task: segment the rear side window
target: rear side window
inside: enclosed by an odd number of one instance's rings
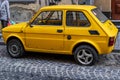
[[[109,19],[97,8],[96,8],[92,10],[93,14],[103,23]]]
[[[69,26],[83,27],[87,27],[90,26],[90,22],[89,21],[83,12],[75,11],[67,11],[66,16],[66,25]]]

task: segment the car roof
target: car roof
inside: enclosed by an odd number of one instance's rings
[[[41,10],[52,10],[56,9],[65,10],[69,10],[74,9],[72,10],[77,9],[90,10],[96,8],[95,6],[89,5],[53,5],[51,6],[46,6],[41,8]]]

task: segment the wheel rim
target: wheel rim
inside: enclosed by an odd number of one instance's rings
[[[18,43],[13,42],[15,43],[11,42],[13,43],[10,43],[8,47],[9,53],[13,56],[15,56],[19,54],[20,50],[20,47],[16,44]]]
[[[79,50],[77,54],[77,58],[79,62],[85,65],[90,64],[93,60],[93,56],[91,52],[87,50],[83,49],[81,50]]]

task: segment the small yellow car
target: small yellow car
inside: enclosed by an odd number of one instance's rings
[[[7,50],[10,56],[16,58],[23,56],[25,53],[25,51],[39,52],[50,53],[61,54],[74,55],[75,61],[82,65],[83,65],[87,66],[95,64],[99,59],[99,55],[103,54],[107,54],[111,52],[113,50],[115,43],[118,31],[118,30],[114,24],[105,16],[102,13],[97,7],[88,5],[57,5],[53,6],[49,6],[41,8],[32,18],[29,22],[24,22],[13,25],[10,26],[3,29],[2,28],[2,33],[4,41],[7,46]]]

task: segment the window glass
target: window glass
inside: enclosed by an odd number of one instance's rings
[[[95,16],[103,23],[109,19],[97,8],[95,9],[92,10],[92,11]]]
[[[32,24],[37,25],[62,25],[62,12],[60,11],[44,11],[46,12],[41,12],[39,16],[38,14],[38,17],[34,20]]]
[[[82,27],[85,27],[90,26],[90,23],[87,18],[84,14],[83,12],[75,11],[68,11],[66,14],[66,25],[69,26],[73,26],[80,27],[78,26]]]

